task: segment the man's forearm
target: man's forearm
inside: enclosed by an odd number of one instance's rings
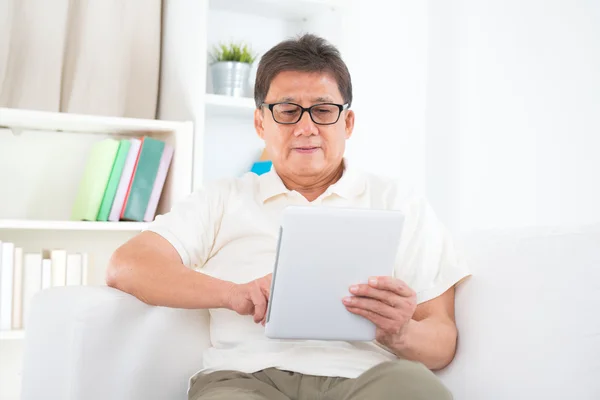
[[[441,320],[434,318],[426,318],[420,321],[410,320],[403,334],[396,339],[391,343],[386,344],[388,348],[398,356],[407,359],[420,362],[432,370],[442,369],[451,362],[454,356],[456,348],[457,332],[455,324],[449,320]]]
[[[227,295],[233,284],[190,269],[181,264],[173,263],[169,266],[169,261],[149,257],[139,256],[134,259],[128,254],[122,254],[118,252],[111,258],[107,279],[107,284],[135,296],[146,303],[152,305],[177,308],[200,309],[227,307]]]

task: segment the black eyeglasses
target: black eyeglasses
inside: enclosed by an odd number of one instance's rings
[[[295,124],[301,120],[304,112],[308,112],[312,121],[316,124],[321,125],[330,125],[334,124],[338,121],[342,111],[348,108],[349,104],[322,103],[313,105],[307,108],[305,108],[298,104],[286,102],[267,104],[269,103],[262,103],[261,106],[267,106],[271,112],[275,121],[280,124]]]

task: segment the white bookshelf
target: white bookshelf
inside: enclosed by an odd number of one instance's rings
[[[9,331],[0,331],[0,340],[20,340],[25,338],[25,331],[23,330],[11,330]]]
[[[121,135],[136,135],[147,132],[154,134],[168,134],[183,130],[187,124],[183,122],[176,122],[157,120],[87,115],[53,112],[7,108],[0,108],[0,126],[18,133],[33,130],[52,132],[57,131],[83,133]]]
[[[246,121],[253,118],[254,111],[256,108],[253,98],[243,97],[235,97],[212,94],[205,94],[206,111],[207,117],[221,117],[242,118]]]
[[[25,253],[38,253],[44,250],[63,249],[70,253],[86,253],[88,257],[88,285],[103,285],[109,258],[114,250],[147,226],[145,222],[103,222],[70,220],[71,211],[90,150],[94,143],[108,137],[119,139],[147,136],[165,141],[174,147],[174,155],[156,213],[160,214],[168,211],[174,203],[192,191],[194,134],[193,123],[189,121],[172,121],[84,115],[5,108],[0,109],[0,241],[13,243]],[[0,398],[13,398],[11,393],[18,392],[23,347],[27,326],[22,330],[0,331],[0,369],[3,375],[1,380],[10,384],[0,386]]]
[[[0,219],[0,230],[29,230],[52,231],[111,231],[134,232],[140,232],[149,224],[141,222],[112,222],[82,221],[38,220]]]
[[[347,5],[348,0],[249,0],[210,0],[210,7],[215,10],[249,14],[272,18],[287,20],[303,20],[311,18],[333,10],[343,10]]]

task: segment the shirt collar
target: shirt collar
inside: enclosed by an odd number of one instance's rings
[[[335,194],[346,199],[350,199],[363,193],[365,186],[365,177],[357,170],[349,165],[348,161],[345,157],[343,160],[344,166],[344,171],[341,178],[327,189],[323,196],[324,197],[330,194]],[[282,194],[290,193],[291,191],[286,188],[274,167],[268,172],[259,176],[259,185],[260,199],[263,203],[269,199]]]

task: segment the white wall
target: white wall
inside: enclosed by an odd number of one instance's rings
[[[353,6],[346,22],[345,35],[346,43],[341,47],[352,76],[355,101],[353,107],[356,113],[356,127],[354,135],[348,143],[347,155],[359,165],[374,172],[399,178],[407,184],[424,191],[425,185],[425,123],[427,76],[428,15],[426,2],[377,0],[366,1],[354,0]]]
[[[600,159],[597,155],[600,144],[600,45],[600,2],[581,0],[509,0],[501,2],[489,0],[462,0],[448,4],[442,0],[429,0],[430,56],[427,125],[427,188],[432,202],[441,215],[458,231],[479,228],[588,223],[600,220]]]

